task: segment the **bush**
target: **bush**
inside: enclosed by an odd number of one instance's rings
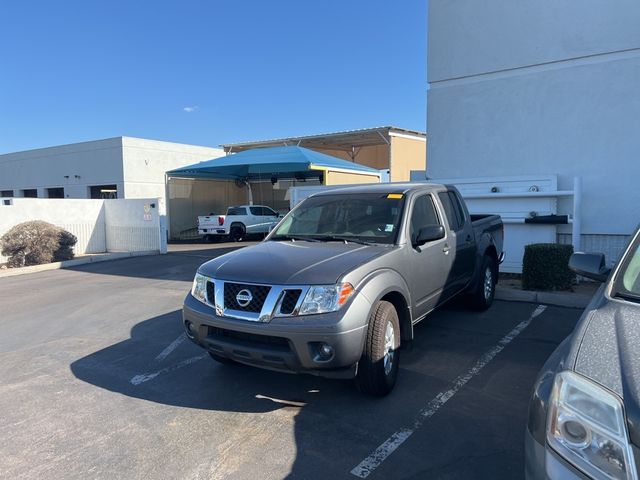
[[[74,255],[73,248],[78,240],[74,235],[59,227],[43,221],[29,221],[14,226],[0,238],[0,246],[2,255],[9,257],[8,266],[14,268],[72,259]]]
[[[522,288],[525,290],[565,290],[570,289],[575,282],[576,276],[568,267],[569,260],[573,252],[573,245],[551,244],[532,244],[526,246],[523,261]]]

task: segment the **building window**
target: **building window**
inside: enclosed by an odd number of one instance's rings
[[[26,198],[36,198],[38,197],[37,193],[37,189],[26,189],[22,190],[22,196]]]
[[[9,197],[13,197],[13,190],[1,190],[0,193],[0,197],[5,198]]]
[[[117,185],[101,185],[97,186],[90,186],[90,198],[95,199],[114,199],[118,198],[117,193]]]
[[[58,187],[54,188],[48,188],[46,189],[47,197],[50,198],[64,198],[64,188],[62,187]]]

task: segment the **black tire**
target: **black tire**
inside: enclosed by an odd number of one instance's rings
[[[400,328],[398,316],[394,306],[390,302],[380,301],[374,307],[370,315],[363,353],[358,366],[358,373],[356,379],[356,383],[360,391],[373,396],[384,396],[391,392],[397,380],[400,356]],[[384,360],[388,350],[385,345],[389,339],[387,337],[387,325],[391,325],[393,332],[393,348],[388,359],[390,365]]]
[[[229,237],[230,241],[239,242],[243,240],[246,235],[246,230],[244,224],[232,224],[230,228],[230,232]]]
[[[477,311],[482,311],[486,310],[491,306],[495,296],[496,285],[498,268],[497,263],[493,257],[485,255],[481,264],[478,281],[475,291],[470,294],[468,302],[470,308]]]
[[[208,352],[212,359],[222,364],[228,365],[232,364],[236,364],[238,363],[231,359],[217,354],[212,352]]]

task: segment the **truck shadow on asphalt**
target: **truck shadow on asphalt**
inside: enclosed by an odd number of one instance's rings
[[[454,303],[437,312],[418,326],[417,338],[411,350],[403,353],[401,377],[393,393],[384,398],[370,398],[358,392],[351,381],[329,380],[308,375],[290,375],[239,365],[221,365],[210,359],[206,353],[186,339],[180,340],[182,333],[181,311],[177,310],[139,323],[132,328],[131,337],[73,362],[69,368],[78,379],[106,390],[160,404],[213,411],[264,414],[283,409],[295,409],[294,431],[295,445],[280,444],[267,446],[283,450],[288,464],[287,452],[295,448],[296,456],[287,479],[330,477],[348,478],[350,469],[354,467],[391,433],[410,423],[429,399],[450,385],[451,380],[467,368],[510,327],[492,319],[491,314],[470,313]],[[487,405],[475,398],[460,417],[445,420],[468,430],[483,429],[481,438],[487,438],[486,426],[475,418],[487,418],[495,444],[484,441],[473,457],[453,463],[454,474],[441,476],[442,471],[431,471],[426,475],[452,479],[465,473],[473,476],[480,462],[500,453],[504,479],[522,471],[521,445],[514,445],[515,437],[520,438],[525,419],[527,391],[525,391],[513,413],[508,410],[499,416],[487,413]],[[512,364],[526,366],[528,374],[516,381],[528,388],[547,353],[513,359]],[[460,436],[446,425],[443,430],[432,432],[435,445]],[[423,468],[446,464],[447,459],[428,454],[415,460]],[[461,459],[455,451],[456,440],[444,450],[448,457]],[[518,308],[523,314],[532,308],[523,304]],[[407,478],[403,466],[396,478]],[[177,342],[177,346],[167,354],[167,347]],[[505,311],[501,316],[513,317],[513,312]],[[246,465],[251,465],[251,458],[242,458]],[[478,423],[477,427],[469,427],[469,421]],[[265,421],[261,428],[269,428],[270,423]],[[414,464],[408,471],[417,474]],[[504,431],[508,429],[515,431],[507,436]]]

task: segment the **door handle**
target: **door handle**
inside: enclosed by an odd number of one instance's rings
[[[450,248],[448,245],[449,244],[445,244],[443,248],[443,253],[444,251],[445,255],[448,255],[449,254]]]

